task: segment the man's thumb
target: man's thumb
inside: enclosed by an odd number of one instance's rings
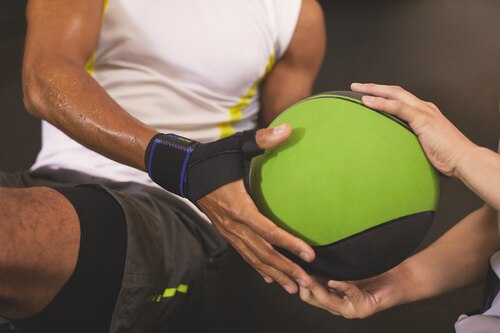
[[[287,124],[283,124],[273,128],[268,128],[262,129],[257,131],[256,136],[256,142],[260,149],[265,149],[273,148],[284,142],[290,137],[291,133],[291,127]]]

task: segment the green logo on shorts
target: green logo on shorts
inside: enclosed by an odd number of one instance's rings
[[[176,293],[187,293],[188,289],[188,285],[182,284],[178,284],[180,285],[176,288],[166,288],[163,292],[162,294],[158,294],[152,295],[146,298],[145,303],[151,302],[155,302],[159,303],[162,299],[174,297]]]

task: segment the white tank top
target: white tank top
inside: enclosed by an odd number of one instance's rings
[[[260,106],[258,85],[286,50],[293,35],[301,8],[301,0],[110,0],[105,6],[102,30],[96,51],[86,68],[114,100],[128,112],[146,124],[164,133],[174,133],[203,142],[212,141],[239,131],[255,127]],[[119,181],[133,181],[152,185],[147,174],[104,157],[82,146],[48,123],[42,121],[42,148],[32,169],[43,167],[72,169],[96,176]]]

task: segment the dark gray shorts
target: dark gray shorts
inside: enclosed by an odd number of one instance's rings
[[[127,231],[127,248],[121,289],[112,316],[110,332],[147,333],[172,331],[181,326],[201,296],[205,279],[215,272],[220,264],[225,250],[226,244],[213,228],[186,204],[173,195],[161,189],[130,182],[119,183],[69,170],[58,170],[40,169],[33,172],[0,173],[0,187],[44,187],[61,188],[82,185],[97,186],[104,189],[119,203],[125,216]]]

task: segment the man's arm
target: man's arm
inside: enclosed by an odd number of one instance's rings
[[[336,315],[341,315],[347,318],[363,318],[385,309],[401,304],[428,298],[481,281],[485,277],[490,257],[500,246],[496,216],[496,212],[490,207],[486,205],[467,216],[429,247],[386,273],[376,277],[361,281],[349,282],[328,281],[328,289],[318,282],[314,282],[309,290],[301,289],[301,296],[303,300],[313,305],[324,309]]]
[[[28,26],[23,68],[23,85],[25,106],[29,113],[50,122],[74,139],[91,149],[119,162],[144,170],[144,152],[150,140],[157,132],[137,120],[120,107],[84,69],[86,63],[96,48],[102,20],[103,0],[74,1],[70,0],[30,0],[27,7],[27,16]]]
[[[70,0],[30,0],[27,8],[28,30],[23,71],[23,77],[26,107],[30,113],[48,121],[85,146],[119,162],[144,170],[144,156],[148,145],[157,132],[131,116],[116,103],[83,68],[96,46],[100,28],[103,4],[101,0],[76,1]],[[288,292],[295,293],[298,289],[295,281],[300,281],[307,286],[310,278],[301,268],[279,254],[271,245],[282,247],[309,261],[314,259],[314,251],[305,242],[279,228],[259,213],[244,188],[243,181],[238,181],[224,185],[197,201],[217,228],[259,273],[281,284]],[[287,139],[291,130],[285,126],[281,132],[265,129],[257,132],[256,141],[258,146],[263,149],[271,148]]]
[[[302,7],[297,26],[291,41],[287,50],[271,72],[261,85],[261,110],[260,125],[265,128],[285,109],[299,101],[311,95],[313,85],[322,64],[324,58],[326,39],[325,23],[322,8],[316,0],[303,0]]]

